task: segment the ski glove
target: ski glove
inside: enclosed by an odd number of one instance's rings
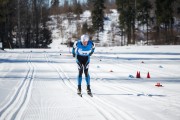
[[[75,54],[73,54],[73,57],[75,57]]]
[[[94,52],[94,48],[93,48],[89,55],[91,56]]]
[[[92,51],[89,55],[91,56],[93,53]]]

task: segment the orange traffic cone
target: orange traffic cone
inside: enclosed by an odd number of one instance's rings
[[[136,78],[138,78],[139,74],[139,72],[137,70]]]
[[[140,78],[140,71],[138,72],[137,70],[136,78]]]
[[[148,71],[147,78],[150,78],[150,75]]]
[[[141,78],[140,74],[140,70],[139,73],[139,78]]]
[[[158,83],[154,86],[161,87],[163,86],[159,83]]]

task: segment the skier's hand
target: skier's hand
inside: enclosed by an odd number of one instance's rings
[[[92,51],[89,55],[91,56],[93,53]]]
[[[73,57],[75,57],[75,54],[73,54]]]
[[[90,53],[89,55],[91,56],[94,52],[94,48],[93,48]]]

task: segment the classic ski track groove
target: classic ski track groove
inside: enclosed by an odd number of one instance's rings
[[[52,62],[47,56],[48,62],[52,63],[52,66],[58,73],[59,74],[60,74],[60,77],[63,81],[63,82],[68,88],[69,86],[69,90],[70,89],[74,92],[76,92],[76,88],[75,84],[73,84],[70,80],[68,76],[62,69],[60,66],[61,65],[58,65],[59,67],[53,65],[54,63],[53,64]],[[82,98],[87,102],[92,105],[93,105],[96,110],[100,112],[99,113],[107,120],[111,120],[109,119],[114,120],[118,120],[116,119],[110,114],[108,113],[110,112],[108,112],[101,107],[103,106],[98,106],[100,105],[96,104],[88,97],[91,97],[83,94]],[[60,72],[64,74],[64,76],[67,78],[64,78]],[[68,82],[65,81],[67,80]],[[60,68],[60,71],[59,70]]]
[[[134,89],[127,87],[120,86],[119,88],[119,86],[115,88],[121,90],[125,89],[124,90],[125,92],[129,91],[129,92],[134,94],[138,96],[150,96],[151,98],[151,94],[140,91],[138,91]],[[167,104],[166,102],[168,101],[163,101],[161,98],[161,100],[157,97],[153,97],[152,100],[153,100],[157,103],[163,103],[165,107]],[[103,61],[101,62],[105,63],[108,62],[106,63],[110,63],[113,65],[111,66],[119,67],[120,67],[120,66],[120,65],[116,63],[116,64],[114,64],[115,62],[114,63],[112,59],[110,62],[110,60],[105,62]],[[124,66],[124,68],[128,68],[136,70],[134,67],[135,66],[129,65],[128,66],[130,67],[128,67],[124,65],[122,65],[121,67]],[[103,80],[104,79],[100,77],[96,77],[98,76],[96,73],[92,73],[93,76],[96,76],[93,78],[98,79],[99,79]],[[176,106],[180,106],[178,103],[171,102],[174,103],[171,105]],[[107,73],[110,75],[111,75],[111,73]],[[114,87],[110,87],[114,89],[115,89]],[[142,65],[141,68],[142,69],[143,69]],[[99,81],[97,82],[101,82],[103,81]],[[102,70],[98,70],[101,71],[102,73]],[[163,74],[162,72],[161,74]]]
[[[152,70],[153,72],[153,74],[156,75],[163,75],[170,76],[168,75],[175,76],[179,74],[179,71],[177,71],[177,74],[168,72],[167,71],[163,71],[159,68],[158,67],[157,65],[157,69],[153,69],[150,65],[149,67],[148,64],[144,63],[140,63],[140,60],[138,64],[139,64],[138,68],[136,65],[128,64],[124,65],[121,63],[117,63],[116,64],[117,60],[112,60],[114,59],[108,60],[110,59],[106,60],[108,64],[109,63],[112,64],[116,67],[118,67],[123,68],[121,67],[133,70],[136,72],[136,71],[140,71],[141,73],[145,73],[150,72],[150,74]],[[143,77],[146,78],[146,77],[147,76]],[[145,66],[147,67],[144,67]]]
[[[125,87],[121,86],[120,88],[118,87],[114,88],[115,87],[111,87],[109,88],[117,89],[118,88],[119,90],[123,90],[125,92],[130,91],[128,92],[138,95],[142,95],[140,94],[145,95],[147,95],[143,93],[136,90]],[[97,77],[97,74],[92,72],[92,73],[94,77],[94,79],[101,79],[101,83],[103,78],[101,78]],[[134,105],[138,107],[137,105],[133,104]],[[111,65],[116,66],[114,64]],[[113,75],[111,73],[108,74]],[[105,98],[104,101],[106,101]],[[108,102],[107,100],[106,104]],[[109,104],[111,104],[110,101]],[[165,101],[164,104],[165,106]],[[101,71],[100,69],[99,71]],[[100,82],[99,80],[98,82]],[[128,114],[127,112],[126,114]],[[104,61],[104,63],[105,63],[105,62]],[[103,80],[103,82],[104,82],[104,81]],[[107,82],[107,81],[106,80],[106,82]],[[115,109],[116,109],[116,108],[115,107]],[[130,115],[129,114],[129,116],[130,116]],[[132,118],[133,120],[133,117]]]
[[[17,88],[17,89],[16,93],[15,91],[8,103],[5,105],[3,107],[0,111],[0,118],[4,113],[13,103],[17,97],[19,93],[19,92],[22,88],[25,83],[26,79],[27,81],[28,76],[30,73],[30,67],[25,78],[19,85]],[[27,58],[27,65],[29,60],[30,55],[28,53],[26,60]]]
[[[140,64],[139,69],[144,69],[145,71],[149,71],[147,70],[152,71],[153,71],[153,73],[157,74],[166,75],[168,75],[166,74],[164,73],[166,72],[161,71],[156,69],[156,70],[153,69],[147,65],[146,66],[146,70],[145,68],[145,67],[144,67],[141,65]],[[132,69],[136,70],[133,65],[128,64],[128,66],[123,65],[121,64],[122,65],[116,64],[118,63],[114,64],[111,63],[115,63],[115,62],[112,61],[114,60],[111,60],[107,61],[109,64],[109,61],[112,65],[112,66],[119,67],[120,67],[120,68],[124,66],[126,68]],[[132,91],[136,94],[142,94],[142,96],[148,96],[149,93],[146,93],[132,89],[133,88],[127,88],[127,87],[123,89],[126,89],[127,92],[127,89],[130,90],[134,90]],[[153,99],[155,102],[162,103],[163,103],[165,106],[167,101],[162,101],[161,99],[161,101],[157,98],[159,97],[153,97],[152,101]],[[174,106],[180,106],[180,102],[175,104],[173,101]],[[170,75],[175,75],[173,74],[169,73],[167,74]],[[141,64],[142,64],[143,63],[138,63]]]
[[[105,115],[104,114],[103,115],[105,118],[113,119],[118,120],[120,116],[122,120],[123,119],[136,120],[132,117],[133,116],[129,117],[130,115],[126,113],[121,110],[121,112],[119,112],[119,109],[118,109],[110,104],[110,103],[102,101],[103,100],[99,100],[101,99],[95,96],[95,99],[99,101],[102,105],[97,105],[96,100],[95,102],[91,102],[94,100],[92,99],[87,98],[89,99],[87,99],[83,94],[83,98],[85,99],[96,107],[97,107],[99,112],[102,114],[102,111],[105,112],[104,110],[112,110],[113,108],[113,113],[112,111],[108,111],[108,113],[106,112]],[[70,80],[68,75],[64,72],[62,68],[59,66],[59,67],[61,71],[65,76],[69,82],[73,85],[74,85]],[[101,106],[105,106],[104,105],[109,108],[106,109]],[[107,115],[109,116],[107,117],[104,116],[108,114],[110,115]],[[120,115],[124,114],[123,115],[123,116]],[[100,111],[101,109],[101,113]],[[117,115],[118,113],[118,117]],[[94,98],[94,95],[93,96]],[[92,101],[89,101],[90,100]],[[109,113],[112,113],[110,114]],[[123,117],[124,116],[126,117]]]
[[[95,108],[100,110],[97,111],[100,111],[101,109],[101,114],[103,110],[104,113],[105,112],[106,112],[105,115],[102,116],[109,115],[104,118],[108,119],[106,118],[113,120],[118,120],[120,116],[121,118],[122,119],[127,120],[125,119],[132,120],[136,120],[135,118],[126,112],[122,111],[123,110],[118,109],[115,107],[109,102],[105,102],[96,96],[93,95],[93,99],[95,96],[96,101],[95,102],[91,102],[94,100],[92,99],[87,99],[85,98],[89,103],[94,105],[94,106],[98,108]],[[68,77],[66,73],[67,80],[68,79],[70,78]],[[104,111],[105,110],[111,110],[109,111],[108,112],[107,114],[107,111]],[[65,74],[65,73],[63,70],[62,72]],[[111,109],[112,110],[114,111],[112,113]],[[84,94],[83,97],[84,99]],[[62,68],[61,69],[62,71]],[[90,100],[92,101],[89,101]],[[97,101],[99,102],[96,102]]]
[[[12,119],[12,120],[16,119],[17,116],[19,112],[29,97],[30,89],[32,82],[34,78],[35,69],[33,64],[32,63],[30,59],[32,58],[32,55],[28,54],[27,59],[27,64],[29,68],[29,69],[26,76],[25,77],[25,78],[17,89],[17,90],[8,104],[1,110],[0,114],[0,118],[3,119],[8,119],[8,120]],[[19,115],[18,117],[20,117]]]
[[[45,57],[46,58],[48,65],[49,63],[49,67],[50,65],[54,70],[55,68],[55,71],[59,74],[59,78],[62,80],[63,84],[70,88],[70,87],[65,81],[63,77],[63,74],[55,64],[55,63],[52,62],[48,56],[46,52]],[[58,64],[58,66],[59,66],[59,65]]]
[[[27,61],[28,68],[29,68],[26,75],[24,79],[17,87],[17,89],[12,96],[8,103],[5,104],[0,110],[0,119],[9,119],[13,120],[16,119],[20,119],[23,109],[27,103],[30,97],[32,84],[34,80],[34,76],[36,72],[36,68],[34,64],[31,61],[32,57],[31,53],[29,54],[28,54],[26,59]],[[86,101],[87,103],[91,105],[107,120],[117,120],[121,119],[126,120],[126,119],[131,120],[136,120],[133,116],[126,112],[121,109],[121,108],[114,106],[114,104],[104,97],[99,97],[95,94],[93,94],[93,98],[92,98],[86,94],[83,94],[82,99]],[[63,69],[63,67],[59,64],[54,63],[50,58],[49,58],[47,53],[43,53],[48,65],[58,73],[62,83],[73,92],[76,93],[76,84],[72,82],[68,75]],[[127,86],[118,86],[114,83],[113,86],[108,86],[109,89],[119,90],[123,91],[127,93],[132,93],[132,94],[146,96],[147,93],[130,88]],[[132,65],[130,65],[126,66],[122,64],[121,65],[116,63],[117,64],[112,64],[113,67],[118,67],[116,68],[123,67],[128,69],[129,68],[135,70],[137,69]],[[103,78],[98,76],[96,73],[91,72],[93,80],[94,79],[101,79],[96,82],[100,83],[103,82]],[[158,99],[158,97],[152,97],[152,98],[156,103],[156,104],[160,103],[164,105],[166,105],[166,101],[161,101],[163,100]],[[143,66],[140,65],[139,69],[144,70],[148,69],[152,70],[151,66],[145,69]],[[156,70],[156,74],[160,74],[164,75],[164,73],[159,71],[160,70]],[[103,63],[114,63],[114,61],[113,60],[109,60],[105,62]],[[102,91],[104,88],[105,90],[105,86],[101,86]],[[175,106],[179,106],[177,102],[176,104],[173,102]],[[112,73],[106,73],[111,76],[112,76]],[[175,75],[173,74],[169,74],[168,72],[168,75]],[[96,85],[94,85],[94,87],[99,87]],[[103,71],[101,70],[97,70],[101,72]],[[84,88],[83,91],[87,91]],[[105,81],[105,82],[109,82],[110,81]],[[131,104],[134,105],[136,104]]]

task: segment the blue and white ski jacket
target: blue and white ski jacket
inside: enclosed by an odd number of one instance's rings
[[[87,56],[91,56],[93,54],[95,47],[95,45],[92,40],[89,40],[86,46],[84,46],[80,40],[79,40],[75,42],[73,46],[72,53],[74,55]]]

